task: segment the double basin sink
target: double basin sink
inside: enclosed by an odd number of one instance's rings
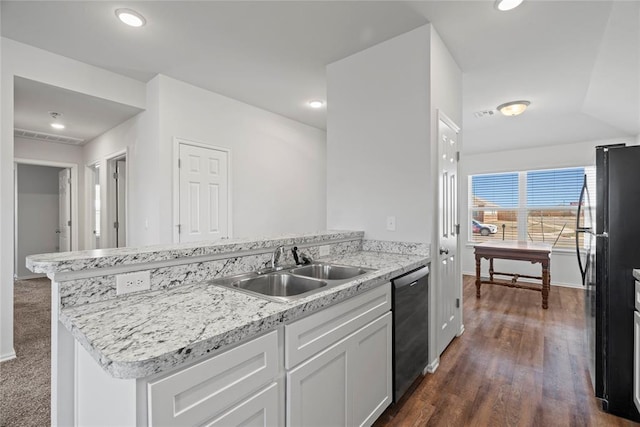
[[[298,266],[265,272],[257,271],[211,280],[211,284],[225,287],[278,302],[285,302],[305,297],[311,294],[339,285],[373,270],[358,267],[316,262],[308,265]]]

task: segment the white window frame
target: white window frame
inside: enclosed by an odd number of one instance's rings
[[[547,210],[560,211],[571,211],[577,214],[578,206],[539,206],[531,207],[527,206],[527,174],[531,172],[560,170],[567,169],[584,168],[585,170],[592,166],[573,166],[566,167],[543,169],[534,169],[521,171],[517,171],[473,174],[468,176],[468,214],[467,223],[471,224],[474,212],[478,212],[490,210],[495,212],[516,211],[517,216],[518,234],[517,238],[521,241],[529,241],[528,230],[528,219],[530,211],[543,211]],[[517,207],[490,207],[478,208],[473,206],[473,177],[485,175],[498,175],[499,174],[518,174],[518,203]],[[473,231],[473,227],[469,226],[468,233],[468,241],[470,245],[474,245],[480,242],[475,237]],[[554,247],[552,251],[565,252],[573,252],[576,248],[558,247]],[[497,234],[501,234],[502,232],[499,226]]]

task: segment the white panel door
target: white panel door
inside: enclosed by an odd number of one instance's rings
[[[179,148],[179,182],[179,238],[180,242],[215,240],[228,237],[228,210],[229,206],[228,195],[228,154],[223,151],[180,143]]]
[[[436,285],[437,311],[436,315],[437,319],[436,329],[438,354],[442,353],[459,331],[461,311],[460,305],[461,295],[461,278],[458,274],[458,234],[459,228],[458,205],[458,127],[441,114],[438,121],[438,246],[436,266],[437,272],[435,284]]]
[[[71,238],[71,182],[70,169],[67,168],[60,171],[59,174],[59,225],[57,230],[59,242],[59,251],[62,252],[71,250],[70,244]]]

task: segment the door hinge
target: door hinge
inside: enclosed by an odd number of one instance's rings
[[[114,229],[117,229],[115,230],[119,229],[119,223],[117,220],[113,225]]]
[[[68,178],[67,182],[69,183],[67,184],[71,184],[71,178]]]
[[[120,175],[116,172],[114,172],[113,175],[113,179],[118,180],[119,176]]]
[[[67,222],[67,226],[71,226],[71,220],[68,220]]]
[[[456,308],[459,308],[460,306],[460,300],[458,297],[456,300]]]
[[[460,153],[458,150],[456,153],[456,161],[460,161]]]
[[[181,168],[181,159],[178,159],[178,168]]]
[[[181,234],[181,224],[177,224],[176,226],[178,229],[178,234]]]
[[[458,235],[460,234],[460,224],[456,224],[455,227],[457,236]]]

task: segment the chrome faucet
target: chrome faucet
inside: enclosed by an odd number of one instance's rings
[[[285,249],[283,245],[277,246],[273,253],[271,259],[271,267],[272,269],[276,269],[278,267],[278,263],[280,258],[280,256],[284,254]]]

